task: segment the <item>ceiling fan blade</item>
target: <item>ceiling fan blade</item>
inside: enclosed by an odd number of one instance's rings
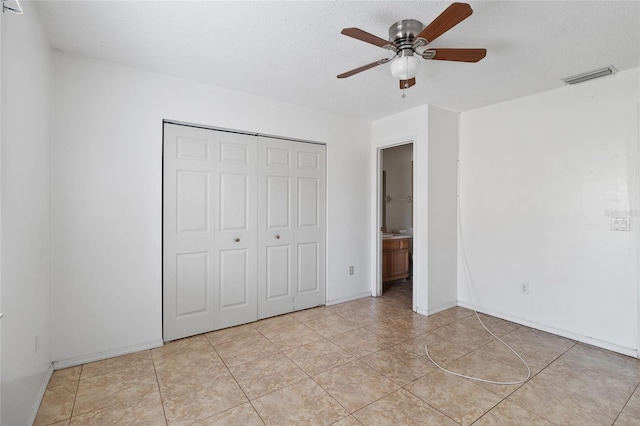
[[[416,84],[416,80],[415,77],[408,80],[400,80],[399,86],[400,84],[400,89],[406,89],[411,87]]]
[[[418,34],[416,38],[425,40],[427,44],[433,42],[438,37],[471,15],[473,12],[469,4],[463,3],[453,3],[446,9],[426,27]]]
[[[480,48],[438,48],[436,49],[427,49],[422,55],[424,59],[467,62],[478,62],[486,56],[486,49]]]
[[[376,36],[369,33],[358,28],[344,28],[341,32],[342,34],[383,48],[388,48],[391,50],[396,50],[392,43],[388,41]]]
[[[361,72],[379,65],[381,65],[388,62],[394,58],[385,58],[374,62],[354,69],[341,74],[336,77],[340,79],[345,78],[346,78]]]

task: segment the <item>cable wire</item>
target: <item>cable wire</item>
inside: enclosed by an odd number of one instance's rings
[[[523,379],[515,381],[495,381],[466,375],[452,371],[438,364],[430,355],[428,349],[428,344],[425,344],[425,352],[429,360],[438,368],[450,374],[463,378],[486,383],[502,385],[514,385],[526,382],[531,376],[531,369],[525,360],[510,346],[491,331],[487,327],[481,319],[476,309],[473,309],[476,317],[484,329],[491,335],[511,351],[524,365],[527,369],[527,376]],[[468,295],[472,305],[476,306],[473,302],[473,297],[469,283],[473,284],[473,280],[466,255],[462,230],[460,191],[460,176],[461,166],[459,138],[458,141],[458,207],[458,227],[462,261]]]

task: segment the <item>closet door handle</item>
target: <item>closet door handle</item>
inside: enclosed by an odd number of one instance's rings
[[[234,242],[235,241],[236,242],[240,242],[240,238],[235,238]]]
[[[280,239],[280,235],[277,234],[275,237],[276,239]]]

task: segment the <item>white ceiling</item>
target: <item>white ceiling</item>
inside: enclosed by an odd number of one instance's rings
[[[385,39],[390,25],[402,19],[417,19],[427,25],[452,1],[286,1],[241,2],[237,1],[38,1],[39,11],[52,45],[55,49],[171,75],[331,112],[373,120],[427,103],[460,112],[562,86],[564,77],[613,64],[619,71],[640,66],[640,1],[470,1],[474,14],[434,41],[429,47],[483,47],[487,49],[487,57],[475,64],[439,61],[423,61],[417,76],[417,85],[407,90],[404,100],[387,63],[343,80],[336,79],[337,74],[389,56],[389,51],[339,34],[343,27],[357,27]]]

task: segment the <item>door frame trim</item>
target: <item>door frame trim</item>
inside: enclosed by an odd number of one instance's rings
[[[418,191],[417,178],[418,174],[416,170],[420,163],[415,159],[417,134],[407,135],[407,136],[372,144],[372,160],[374,173],[372,173],[372,216],[371,223],[374,225],[371,230],[371,256],[370,256],[372,268],[371,275],[374,279],[372,280],[371,291],[372,296],[377,297],[382,296],[382,278],[381,269],[382,253],[381,220],[382,214],[381,210],[382,194],[382,175],[381,171],[382,165],[382,150],[384,149],[407,144],[412,144],[414,157],[413,164],[414,169],[413,176],[413,205],[412,203],[414,238],[420,225],[416,210],[416,202],[421,195]],[[418,294],[423,289],[427,290],[427,283],[420,281],[415,273],[413,275],[413,291],[412,310],[417,313],[417,306]],[[417,254],[420,253],[420,248],[413,237],[413,259],[418,258]]]

